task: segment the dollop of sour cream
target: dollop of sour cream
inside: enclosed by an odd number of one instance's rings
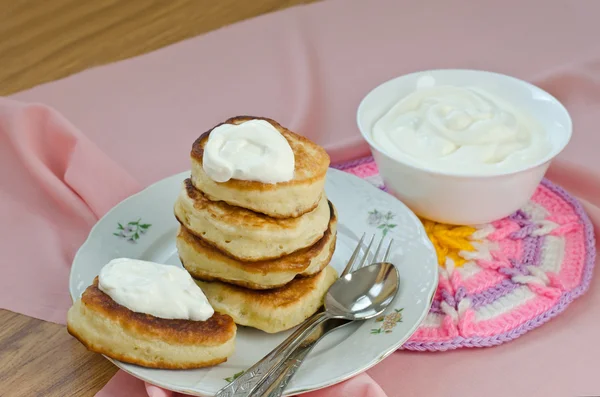
[[[204,148],[203,161],[203,169],[210,178],[216,182],[225,182],[231,179],[254,181],[272,184],[291,180],[294,176],[295,161],[293,152],[288,142],[278,130],[267,121],[255,119],[239,124],[223,124],[214,128],[210,133],[208,140]]]
[[[143,313],[166,319],[181,319],[197,321],[204,321],[212,317],[214,311],[201,289],[193,280],[189,273],[182,268],[145,261],[126,258],[120,258],[112,260],[102,268],[98,277],[98,288],[109,296],[117,303],[135,312]]]
[[[527,113],[519,110],[504,100],[478,88],[455,86],[436,86],[433,78],[427,76],[420,79],[414,92],[401,99],[381,118],[373,125],[372,138],[391,157],[407,160],[415,165],[445,172],[487,174],[515,171],[531,165],[546,156],[551,150],[549,139],[541,125]]]

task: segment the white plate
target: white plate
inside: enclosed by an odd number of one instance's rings
[[[375,365],[402,345],[416,329],[427,313],[437,285],[437,260],[433,247],[417,217],[398,200],[353,175],[330,169],[327,176],[326,193],[339,212],[338,241],[331,264],[339,271],[343,269],[362,232],[382,234],[393,237],[395,241],[391,260],[398,268],[401,275],[400,291],[385,317],[347,326],[330,334],[314,348],[288,387],[286,395],[293,395],[326,387],[347,379]],[[178,224],[173,214],[173,205],[184,179],[189,176],[189,171],[165,179],[130,197],[109,211],[95,226],[75,257],[70,275],[70,292],[74,300],[79,297],[105,264],[115,257],[130,257],[181,266],[174,243]],[[167,389],[200,396],[212,396],[233,377],[259,360],[284,339],[291,331],[273,335],[239,326],[235,352],[226,363],[211,368],[192,370],[164,370],[150,369],[114,361],[117,366],[136,377]]]

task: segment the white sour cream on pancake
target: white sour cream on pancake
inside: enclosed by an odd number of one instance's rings
[[[223,124],[214,128],[210,133],[208,140],[204,148],[203,161],[203,168],[207,175],[216,182],[226,182],[232,179],[255,181],[272,184],[280,182],[290,181],[294,176],[295,161],[293,152],[288,142],[280,132],[267,121],[255,119],[237,125],[233,124]]]
[[[213,315],[214,311],[201,289],[193,280],[187,271],[182,268],[145,261],[126,258],[119,258],[112,260],[102,268],[98,278],[98,288],[109,296],[117,303],[135,312],[150,314],[156,317],[168,319],[181,319],[199,321],[205,321]]]
[[[410,163],[430,169],[461,174],[466,173],[491,174],[515,171],[534,164],[544,158],[552,149],[546,132],[541,125],[522,109],[517,108],[499,97],[478,88],[436,85],[432,78],[423,77],[419,82],[416,90],[399,101],[375,123],[372,132],[373,140],[391,157],[405,159]]]

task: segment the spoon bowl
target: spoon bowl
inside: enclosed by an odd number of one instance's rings
[[[399,286],[399,273],[396,267],[386,262],[378,262],[365,267],[338,279],[330,288],[325,298],[325,311],[332,317],[343,318],[349,320],[365,320],[382,313],[395,297]]]

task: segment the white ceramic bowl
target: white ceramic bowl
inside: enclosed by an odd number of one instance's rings
[[[486,223],[508,216],[526,204],[542,179],[552,159],[565,148],[571,137],[572,121],[566,109],[556,98],[536,86],[515,78],[491,72],[472,70],[446,70],[442,69],[413,73],[390,80],[373,89],[360,103],[357,114],[357,123],[363,137],[368,142],[383,179],[390,191],[420,216],[439,222],[461,225],[470,225]],[[471,86],[486,90],[527,111],[542,124],[550,138],[552,149],[548,155],[539,161],[517,171],[484,175],[439,171],[418,166],[391,157],[372,139],[371,132],[373,125],[399,100],[415,90],[417,80],[426,75],[432,76],[439,85]]]

